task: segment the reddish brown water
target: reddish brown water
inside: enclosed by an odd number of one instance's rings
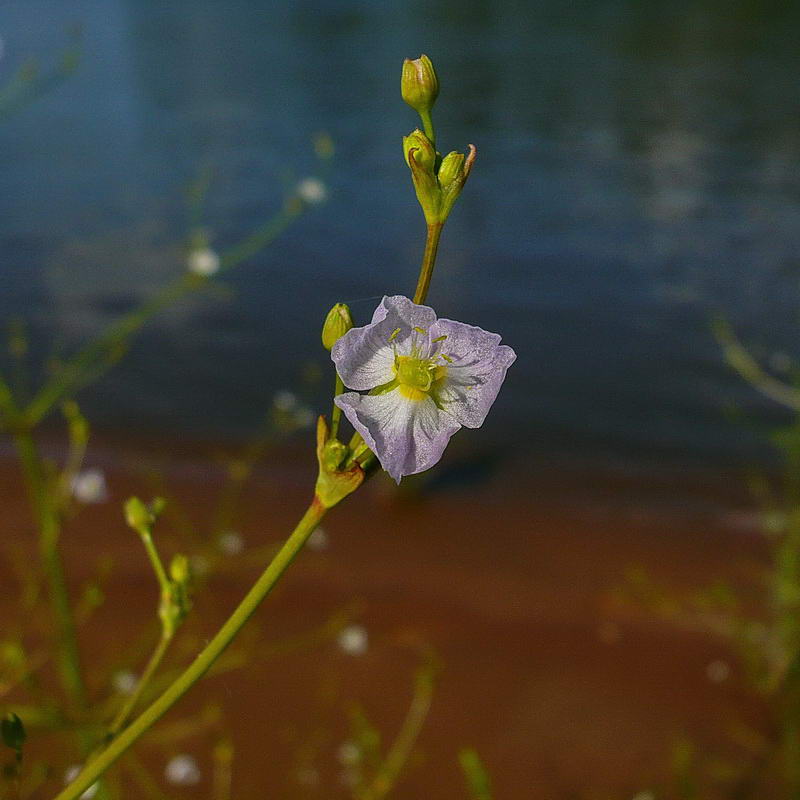
[[[360,704],[390,742],[410,701],[413,674],[428,646],[443,663],[428,721],[395,796],[430,800],[464,797],[456,753],[465,745],[476,747],[491,770],[498,798],[624,798],[668,781],[671,748],[679,734],[691,735],[703,751],[733,752],[722,731],[734,717],[756,714],[737,667],[721,641],[660,622],[644,610],[614,599],[629,567],[639,564],[682,593],[723,577],[745,586],[764,556],[758,535],[741,513],[732,514],[738,494],[697,476],[643,481],[628,476],[600,481],[592,472],[535,470],[465,490],[400,495],[380,477],[330,515],[324,524],[331,540],[325,552],[304,552],[246,630],[245,640],[261,649],[292,640],[325,623],[336,610],[347,609],[369,631],[369,649],[361,656],[346,655],[328,638],[299,647],[274,647],[269,658],[203,681],[136,750],[158,779],[169,754],[190,751],[208,777],[212,742],[222,733],[234,741],[234,798],[346,798],[336,757],[353,703]],[[103,673],[141,641],[140,665],[151,640],[140,635],[156,604],[155,584],[137,540],[123,525],[118,504],[130,493],[153,494],[152,470],[166,467],[166,484],[198,524],[208,517],[222,473],[195,453],[164,462],[154,453],[118,456],[108,467],[111,501],[82,510],[66,529],[62,543],[74,590],[95,573],[99,559],[111,554],[114,564],[105,606],[82,627],[81,644],[94,699],[105,696]],[[258,572],[257,547],[278,543],[304,508],[312,466],[303,455],[299,466],[284,471],[273,461],[260,471],[244,496],[239,526],[247,547],[205,586],[169,664],[185,663],[232,609]],[[32,533],[11,461],[4,461],[0,475],[8,548],[33,549]],[[198,549],[174,515],[163,522],[158,538],[164,554]],[[59,775],[69,759],[47,737],[32,731],[31,754],[48,754]],[[708,664],[720,660],[731,663],[731,676],[717,684],[708,679]],[[170,797],[212,797],[209,781],[194,788],[166,790]],[[125,763],[114,773],[126,786],[125,798],[141,796]],[[193,735],[177,744],[169,738],[180,720],[192,720]],[[212,706],[220,717],[202,725],[193,716]],[[3,608],[13,607],[14,594],[6,595]]]

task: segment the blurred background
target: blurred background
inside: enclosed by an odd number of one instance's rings
[[[787,411],[754,391],[726,364],[710,323],[722,314],[770,373],[790,381],[796,370],[800,219],[799,4],[742,0],[529,2],[525,0],[246,2],[242,0],[29,0],[0,10],[0,76],[8,80],[31,58],[54,64],[79,27],[79,66],[6,112],[0,122],[0,242],[3,266],[0,316],[10,330],[23,324],[28,347],[25,381],[37,386],[54,354],[71,352],[186,270],[186,240],[194,225],[186,188],[205,180],[201,224],[211,249],[224,252],[278,210],[299,180],[323,180],[326,202],[312,204],[268,247],[149,321],[116,366],[77,398],[95,433],[86,462],[105,476],[106,501],[77,515],[62,545],[76,582],[89,579],[98,550],[115,553],[115,581],[101,610],[82,632],[85,661],[107,661],[128,639],[120,608],[138,625],[151,613],[152,577],[118,510],[129,492],[168,491],[201,528],[230,456],[271,423],[273,433],[237,511],[235,557],[279,538],[302,507],[315,473],[309,412],[327,414],[332,376],[318,333],[329,306],[343,300],[363,325],[383,294],[413,292],[425,230],[400,150],[400,138],[419,123],[398,94],[402,57],[430,54],[442,84],[434,119],[443,151],[477,145],[477,165],[444,233],[429,301],[440,314],[500,332],[519,357],[484,428],[458,434],[438,468],[395,487],[382,477],[329,518],[324,545],[302,559],[258,617],[267,637],[291,637],[347,607],[370,642],[355,653],[333,643],[298,650],[196,690],[184,713],[216,697],[234,750],[235,797],[350,797],[339,753],[351,703],[362,702],[389,741],[404,718],[418,652],[434,651],[442,668],[426,724],[396,797],[461,798],[458,749],[477,747],[501,798],[684,798],[672,784],[684,743],[735,759],[741,742],[726,736],[734,718],[760,714],[726,642],[690,625],[674,625],[619,596],[642,569],[686,593],[720,578],[747,586],[766,560],[760,518],[746,478],[781,469],[768,433],[791,420]],[[213,631],[256,572],[250,562],[215,579],[213,599],[198,600],[197,638]],[[2,493],[18,540],[31,538],[9,444],[3,443]],[[207,731],[187,743],[200,775],[168,796],[211,797]],[[156,771],[175,747],[153,743],[142,756]],[[314,155],[314,137],[325,132],[336,150],[325,165]],[[163,541],[190,550],[185,525],[173,521]],[[54,418],[45,429],[46,446],[58,457],[63,426]],[[702,797],[734,796],[708,784]]]

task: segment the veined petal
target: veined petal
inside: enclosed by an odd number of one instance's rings
[[[433,466],[440,458],[450,438],[462,426],[450,415],[442,412],[428,395],[423,395],[418,399],[409,399],[399,387],[386,393],[375,395],[362,395],[352,392],[337,396],[334,401],[343,411],[350,422],[377,456],[383,468],[399,483],[402,476],[421,472]]]
[[[374,312],[372,322],[368,325],[351,329],[337,341],[331,352],[331,356],[344,383],[348,388],[365,391],[387,383],[394,378],[394,357],[395,347],[402,348],[405,342],[410,338],[415,327],[430,329],[437,318],[432,308],[415,304],[407,298],[399,296],[385,297]]]
[[[439,319],[430,329],[431,338],[447,337],[441,341],[440,351],[447,359],[447,365],[443,375],[434,385],[431,391],[440,407],[461,424],[470,428],[481,427],[503,383],[508,368],[517,357],[512,348],[500,344],[501,337],[477,327],[446,319]]]

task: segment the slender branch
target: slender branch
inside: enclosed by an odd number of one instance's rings
[[[427,295],[432,276],[443,224],[444,223],[428,223],[426,244],[418,281],[414,297],[414,302],[418,304],[424,303]]]
[[[381,800],[387,796],[394,786],[404,766],[409,758],[429,712],[433,694],[433,681],[432,668],[421,668],[416,680],[414,696],[400,730],[372,783],[359,794],[359,800]]]
[[[75,710],[81,710],[85,704],[85,689],[83,683],[75,627],[72,615],[64,571],[58,548],[60,532],[60,522],[48,496],[45,478],[42,472],[41,463],[32,435],[28,432],[16,432],[13,438],[20,461],[31,506],[39,528],[39,549],[44,571],[47,577],[51,601],[58,634],[60,675],[65,692]]]
[[[185,295],[205,285],[208,280],[192,274],[184,274],[165,286],[150,299],[109,326],[106,331],[79,351],[64,367],[61,371],[40,390],[25,411],[25,417],[30,427],[35,426],[59,400],[71,395],[90,382],[95,372],[102,373],[113,360],[119,355],[129,339],[153,316]],[[303,210],[303,205],[287,201],[281,211],[232,248],[222,255],[220,271],[229,270],[251,257],[273,241]]]
[[[331,417],[330,437],[333,438],[337,437],[342,414],[342,409],[333,402]],[[336,370],[334,397],[335,397],[345,392],[344,382]]]
[[[161,663],[173,637],[174,633],[164,632],[159,639],[158,643],[149,660],[133,692],[120,709],[109,728],[106,740],[111,741],[122,729],[154,675]]]
[[[800,409],[800,390],[788,385],[768,374],[758,363],[739,341],[729,323],[723,319],[719,319],[714,322],[713,330],[716,337],[723,349],[724,356],[728,364],[732,367],[752,386],[766,396],[787,407],[796,411]]]
[[[178,679],[132,723],[119,734],[96,758],[89,762],[76,779],[57,796],[55,800],[73,800],[78,797],[87,789],[188,691],[197,681],[201,679],[238,633],[263,600],[271,591],[321,521],[327,509],[315,498],[280,550],[226,622]]]

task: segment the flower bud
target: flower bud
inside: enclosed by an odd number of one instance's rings
[[[417,60],[405,59],[403,63],[401,82],[401,92],[403,100],[421,115],[428,114],[435,102],[439,92],[439,83],[433,66],[429,58],[425,55],[421,55]]]
[[[326,350],[330,351],[336,342],[348,331],[353,328],[353,324],[349,308],[346,304],[338,303],[332,307],[327,316],[323,326],[322,335],[322,343]]]
[[[127,524],[134,530],[138,532],[149,529],[153,522],[153,515],[144,503],[138,497],[132,497],[125,503],[124,510]]]
[[[403,137],[403,150],[405,159],[408,166],[411,167],[411,151],[413,150],[413,157],[415,162],[427,172],[433,172],[436,161],[436,152],[434,147],[426,135],[421,130],[417,129],[410,134]]]
[[[26,738],[26,732],[23,723],[17,714],[9,711],[0,723],[0,730],[3,742],[7,747],[20,753]]]
[[[186,584],[190,578],[190,567],[188,559],[184,554],[176,554],[172,559],[169,569],[171,579],[178,584]]]
[[[453,181],[463,177],[464,169],[465,155],[464,154],[453,151],[443,159],[438,172],[438,179],[442,188],[447,188]]]

